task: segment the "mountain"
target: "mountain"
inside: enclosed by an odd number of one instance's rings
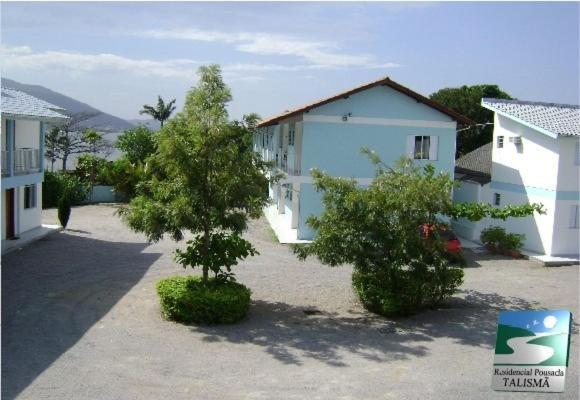
[[[153,131],[158,131],[160,128],[160,122],[156,120],[152,119],[133,119],[127,121],[137,126],[142,125],[149,129]]]
[[[103,132],[118,133],[135,127],[135,125],[123,119],[101,111],[89,105],[39,85],[35,85],[23,84],[7,78],[1,78],[1,86],[16,89],[65,109],[67,115],[72,115],[80,113],[87,114],[95,114],[95,116],[82,122],[80,126],[93,128]]]

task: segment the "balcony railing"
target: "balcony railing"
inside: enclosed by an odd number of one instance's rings
[[[41,164],[39,149],[25,148],[20,148],[12,151],[13,175],[21,175],[40,172],[41,168]],[[9,151],[2,151],[2,176],[6,176],[10,174],[10,168],[9,161],[10,156]]]

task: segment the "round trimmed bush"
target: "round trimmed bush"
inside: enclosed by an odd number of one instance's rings
[[[160,300],[161,308],[163,316],[170,320],[187,323],[208,324],[234,323],[244,318],[249,310],[251,291],[243,285],[235,282],[225,282],[220,280],[210,279],[208,285],[204,287],[200,276],[176,276],[158,281],[156,287]]]
[[[388,317],[404,316],[413,314],[424,308],[436,305],[452,296],[462,282],[464,273],[461,268],[448,267],[444,268],[431,268],[420,271],[398,270],[384,271],[386,270],[364,271],[355,267],[352,276],[353,287],[364,307],[370,311]]]

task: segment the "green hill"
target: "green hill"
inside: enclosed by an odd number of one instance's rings
[[[545,366],[567,366],[567,355],[569,347],[568,335],[564,333],[554,335],[539,337],[528,342],[530,344],[544,345],[547,346],[552,347],[555,351],[554,355],[550,358],[541,363],[540,365]]]
[[[516,337],[536,336],[533,332],[522,328],[499,324],[498,327],[498,332],[497,334],[495,352],[498,354],[512,354],[513,350],[507,345],[507,340]]]

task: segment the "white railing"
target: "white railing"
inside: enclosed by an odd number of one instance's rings
[[[39,149],[15,149],[13,153],[14,165],[14,174],[25,174],[32,173],[40,171],[40,166]]]

